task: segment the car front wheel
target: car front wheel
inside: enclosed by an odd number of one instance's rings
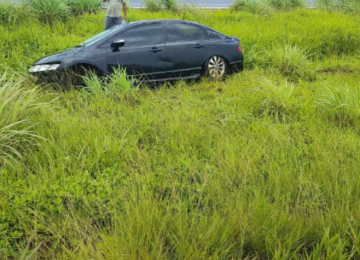
[[[227,72],[227,63],[225,59],[219,56],[212,56],[208,61],[206,66],[206,70],[207,74],[210,78],[219,80],[220,79],[224,78]]]

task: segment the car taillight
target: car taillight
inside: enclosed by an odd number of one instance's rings
[[[239,43],[238,51],[240,52],[241,51],[241,47]]]

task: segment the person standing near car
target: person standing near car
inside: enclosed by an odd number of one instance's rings
[[[122,19],[126,21],[126,15],[127,11],[126,0],[103,0],[103,2],[107,2],[108,3],[107,7],[107,11],[105,19],[105,31],[115,25],[119,25],[122,23]],[[122,10],[123,8],[124,15],[122,18]]]

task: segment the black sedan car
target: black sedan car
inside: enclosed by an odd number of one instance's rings
[[[180,20],[150,20],[134,22],[124,25],[115,26],[87,40],[78,46],[44,58],[34,63],[29,72],[35,74],[47,74],[55,71],[60,73],[68,69],[72,70],[79,67],[83,67],[95,71],[100,77],[110,73],[119,66],[125,69],[128,75],[146,81],[159,81],[181,79],[195,79],[205,74],[213,78],[223,78],[226,73],[233,71],[241,71],[243,67],[243,57],[239,39],[224,35],[198,23]]]

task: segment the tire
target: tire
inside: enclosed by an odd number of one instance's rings
[[[228,65],[227,60],[220,56],[212,56],[207,62],[205,67],[205,71],[206,75],[212,79],[217,80],[219,80],[224,79],[224,78],[228,72]]]

